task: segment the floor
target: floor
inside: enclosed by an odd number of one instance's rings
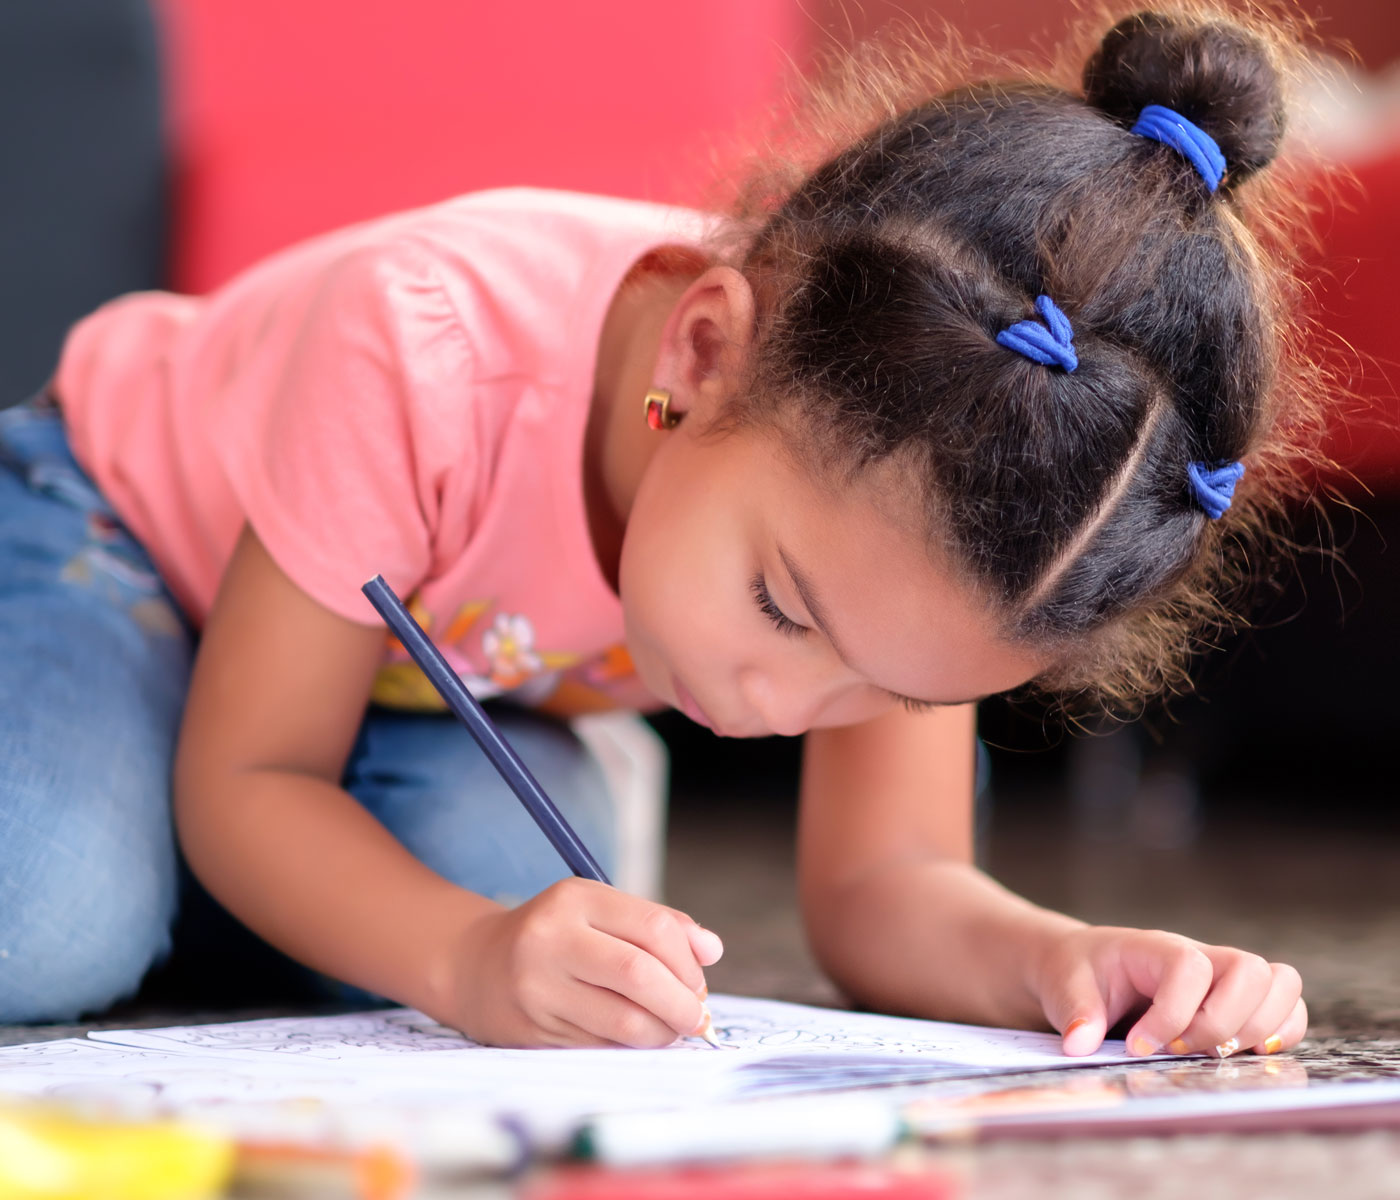
[[[1142,799],[1151,789],[1139,787],[1122,811],[1105,809],[1103,780],[1120,749],[1110,740],[1047,780],[1021,768],[995,774],[983,857],[992,874],[1029,897],[1095,921],[1170,928],[1204,940],[1242,945],[1301,969],[1313,1019],[1309,1041],[1289,1059],[1310,1070],[1381,1069],[1400,1073],[1400,836],[1353,820],[1326,821],[1297,805],[1273,807],[1258,797],[1203,815],[1194,799],[1158,786],[1154,808]],[[967,1200],[1153,1198],[1236,1196],[1360,1198],[1400,1195],[1400,1133],[1351,1133],[1003,1142],[936,1150],[930,1157],[960,1177]],[[711,988],[823,1004],[841,1002],[804,950],[794,901],[790,754],[754,758],[747,784],[720,788],[703,771],[686,773],[693,786],[678,783],[669,827],[668,899],[726,936],[727,954],[708,974]],[[251,1014],[175,1009],[142,1002],[98,1023],[162,1024]],[[0,1043],[72,1034],[69,1027],[0,1028]],[[1090,780],[1094,804],[1075,799],[1075,780]]]
[[[1029,898],[1097,922],[1168,928],[1207,941],[1244,946],[1275,960],[1291,962],[1303,975],[1312,1020],[1309,1039],[1290,1058],[1314,1074],[1400,1072],[1400,835],[1335,824],[1293,807],[1279,817],[1258,797],[1232,804],[1230,816],[1215,820],[1193,817],[1189,840],[1180,833],[1181,813],[1128,813],[1111,836],[1085,829],[1084,807],[1050,787],[996,795],[984,859],[992,874]],[[961,1175],[967,1200],[1067,1200],[1250,1197],[1345,1200],[1400,1196],[1400,1132],[1342,1133],[1002,1142],[937,1151],[932,1158]],[[712,987],[816,1003],[840,1001],[804,951],[794,901],[789,808],[755,810],[707,802],[678,805],[672,820],[671,901],[728,936],[726,957],[707,972]],[[1367,812],[1366,798],[1353,798],[1352,812]]]

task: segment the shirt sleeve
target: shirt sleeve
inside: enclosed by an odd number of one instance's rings
[[[246,519],[280,568],[314,600],[348,619],[368,624],[379,620],[359,588],[377,573],[405,598],[427,581],[434,563],[433,541],[448,473],[474,469],[469,422],[462,411],[471,365],[467,338],[430,251],[412,241],[357,247],[288,281],[245,324],[241,346],[208,401],[214,447]]]

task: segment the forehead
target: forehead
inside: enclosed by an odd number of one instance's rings
[[[804,576],[849,664],[877,686],[919,699],[953,701],[1004,691],[1026,682],[1045,666],[1038,655],[1005,639],[996,610],[926,535],[924,488],[906,464],[881,462],[848,479],[838,471],[824,472],[803,463],[771,433],[746,432],[765,466],[751,473],[745,495],[765,563],[785,580],[789,562]]]

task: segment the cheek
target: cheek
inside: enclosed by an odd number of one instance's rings
[[[619,593],[622,602],[627,643],[644,682],[665,695],[669,687],[668,671],[675,669],[677,655],[686,652],[692,615],[686,601],[693,592],[695,567],[692,556],[684,552],[680,529],[674,520],[657,520],[653,512],[635,509],[626,531],[619,568]]]
[[[658,612],[663,606],[657,594],[664,564],[659,563],[650,544],[651,531],[646,520],[635,514],[626,529],[619,565],[619,590],[628,645],[640,668],[658,628]]]
[[[842,693],[823,709],[813,727],[836,727],[859,724],[883,715],[899,703],[877,689],[861,687],[853,691]]]
[[[629,646],[645,681],[654,687],[663,682],[654,677],[662,671],[676,671],[699,687],[702,680],[726,671],[743,639],[753,636],[745,624],[743,576],[719,546],[684,511],[674,511],[662,521],[635,509],[625,536],[619,571],[619,585]]]

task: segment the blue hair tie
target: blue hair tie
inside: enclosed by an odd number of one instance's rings
[[[1044,365],[1058,364],[1067,372],[1073,372],[1078,364],[1077,355],[1072,345],[1073,333],[1069,320],[1047,295],[1040,295],[1035,301],[1035,307],[1044,321],[1044,325],[1031,320],[1017,322],[995,336],[996,342],[1021,354],[1031,360]]]
[[[1172,109],[1151,103],[1143,108],[1136,123],[1131,128],[1132,133],[1159,141],[1173,148],[1189,160],[1206,183],[1212,193],[1216,191],[1224,176],[1227,163],[1215,140],[1206,132]]]
[[[1235,487],[1245,472],[1244,463],[1238,461],[1213,467],[1203,462],[1189,462],[1187,468],[1188,477],[1196,500],[1211,519],[1219,519],[1231,505]]]

